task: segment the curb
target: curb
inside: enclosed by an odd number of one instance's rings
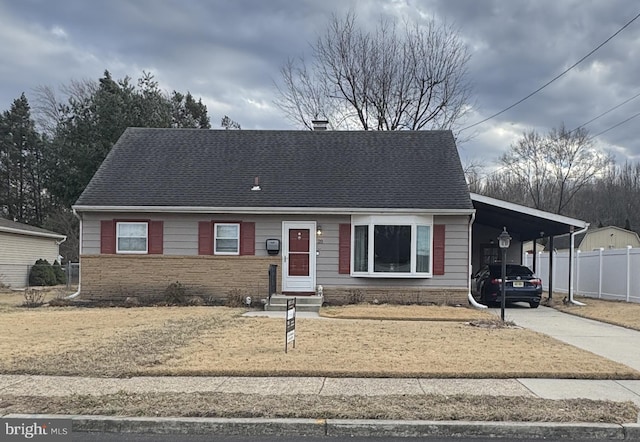
[[[473,437],[522,439],[527,438],[539,438],[589,440],[615,439],[620,440],[640,440],[640,424],[558,423],[547,423],[463,421],[409,421],[387,420],[291,419],[249,418],[182,418],[126,417],[75,415],[10,414],[0,417],[0,419],[30,419],[45,420],[62,419],[71,420],[73,432],[137,433],[156,434],[211,434],[233,436],[294,436],[367,437],[372,436],[403,437]]]

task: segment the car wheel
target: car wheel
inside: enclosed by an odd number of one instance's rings
[[[530,308],[538,308],[539,304],[539,302],[529,302]]]

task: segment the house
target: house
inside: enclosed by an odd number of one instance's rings
[[[27,286],[30,267],[39,259],[45,259],[51,263],[58,259],[59,253],[59,245],[66,240],[66,236],[44,229],[0,218],[0,285],[15,288],[22,288]]]
[[[179,281],[190,294],[223,298],[233,291],[264,297],[268,295],[270,265],[277,266],[277,293],[311,295],[321,290],[326,302],[342,302],[357,294],[367,300],[411,302],[467,302],[472,215],[475,213],[451,131],[301,131],[162,129],[129,128],[119,139],[73,208],[80,221],[81,297],[92,299],[123,299],[129,296],[160,294],[172,282]]]
[[[574,248],[583,251],[589,251],[601,249],[622,249],[628,246],[635,248],[640,247],[640,239],[636,232],[627,230],[616,226],[607,226],[605,227],[589,229],[584,232],[576,234],[574,240]],[[565,234],[554,238],[554,248],[559,252],[567,251],[570,247],[570,236]],[[537,248],[540,252],[542,247]],[[544,250],[548,250],[545,246]]]

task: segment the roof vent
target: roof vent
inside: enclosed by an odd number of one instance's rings
[[[326,120],[312,120],[313,128],[314,131],[326,131],[329,122],[325,119]]]
[[[252,188],[250,189],[253,191],[260,191],[261,189],[260,185],[259,184],[259,176],[256,176],[254,179],[254,184]]]

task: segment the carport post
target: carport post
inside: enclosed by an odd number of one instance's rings
[[[533,273],[536,273],[536,267],[537,261],[536,257],[537,253],[537,240],[535,237],[533,240],[533,260],[532,269]]]
[[[553,278],[554,244],[554,237],[550,235],[549,240],[549,278],[548,299],[551,300],[553,293]]]

